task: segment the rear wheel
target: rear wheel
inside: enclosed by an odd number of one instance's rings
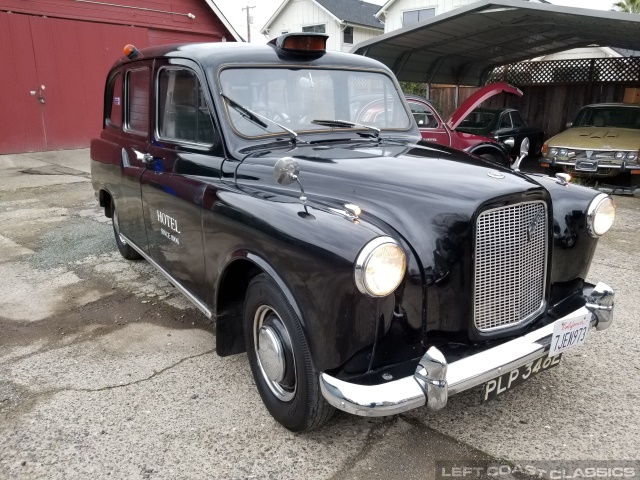
[[[246,349],[255,382],[263,402],[273,417],[286,428],[293,431],[306,431],[320,426],[330,419],[334,411],[321,394],[319,383],[319,373],[313,367],[308,346],[304,337],[300,321],[284,295],[272,279],[266,273],[255,277],[248,286],[245,303],[243,320]]]
[[[122,234],[120,230],[120,226],[119,222],[118,213],[114,204],[112,204],[112,219],[114,234],[117,246],[119,251],[124,258],[130,260],[137,260],[142,259],[142,256],[132,247],[128,244],[126,238]]]

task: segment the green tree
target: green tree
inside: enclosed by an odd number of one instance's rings
[[[613,4],[613,9],[619,11],[629,13],[640,13],[640,0],[621,0]]]

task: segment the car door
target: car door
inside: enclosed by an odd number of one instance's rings
[[[149,145],[151,122],[151,100],[150,96],[152,61],[133,62],[124,71],[124,118],[120,137],[121,151],[120,177],[119,187],[114,199],[120,231],[131,241],[143,250],[147,251],[147,240],[143,214],[140,184],[142,176],[147,167],[145,155]]]
[[[407,101],[413,116],[417,123],[423,140],[432,142],[447,146],[451,146],[451,139],[449,133],[445,128],[442,121],[434,111],[432,107],[425,102],[421,102],[413,99],[407,99]]]
[[[220,166],[223,160],[221,143],[215,129],[211,114],[211,104],[202,87],[204,78],[196,65],[190,61],[174,59],[170,61],[156,61],[154,76],[155,84],[154,92],[155,118],[154,138],[147,151],[150,157],[149,167],[142,176],[142,197],[145,223],[149,245],[149,253],[153,260],[187,290],[187,294],[203,299],[207,293],[205,264],[203,250],[202,217],[202,204],[204,192],[211,181],[218,181],[220,177]]]

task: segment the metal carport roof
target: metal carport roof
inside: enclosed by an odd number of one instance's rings
[[[608,11],[600,11],[526,2],[519,0],[484,0],[374,38],[356,45],[351,52],[377,59],[391,68],[399,79],[403,81],[468,85],[482,85],[493,67],[517,62],[573,48],[594,45],[640,50],[640,15]]]

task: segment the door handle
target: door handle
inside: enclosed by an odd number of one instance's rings
[[[150,153],[144,153],[139,151],[135,149],[132,149],[135,155],[137,160],[141,161],[143,163],[147,164],[152,162],[154,158]]]

